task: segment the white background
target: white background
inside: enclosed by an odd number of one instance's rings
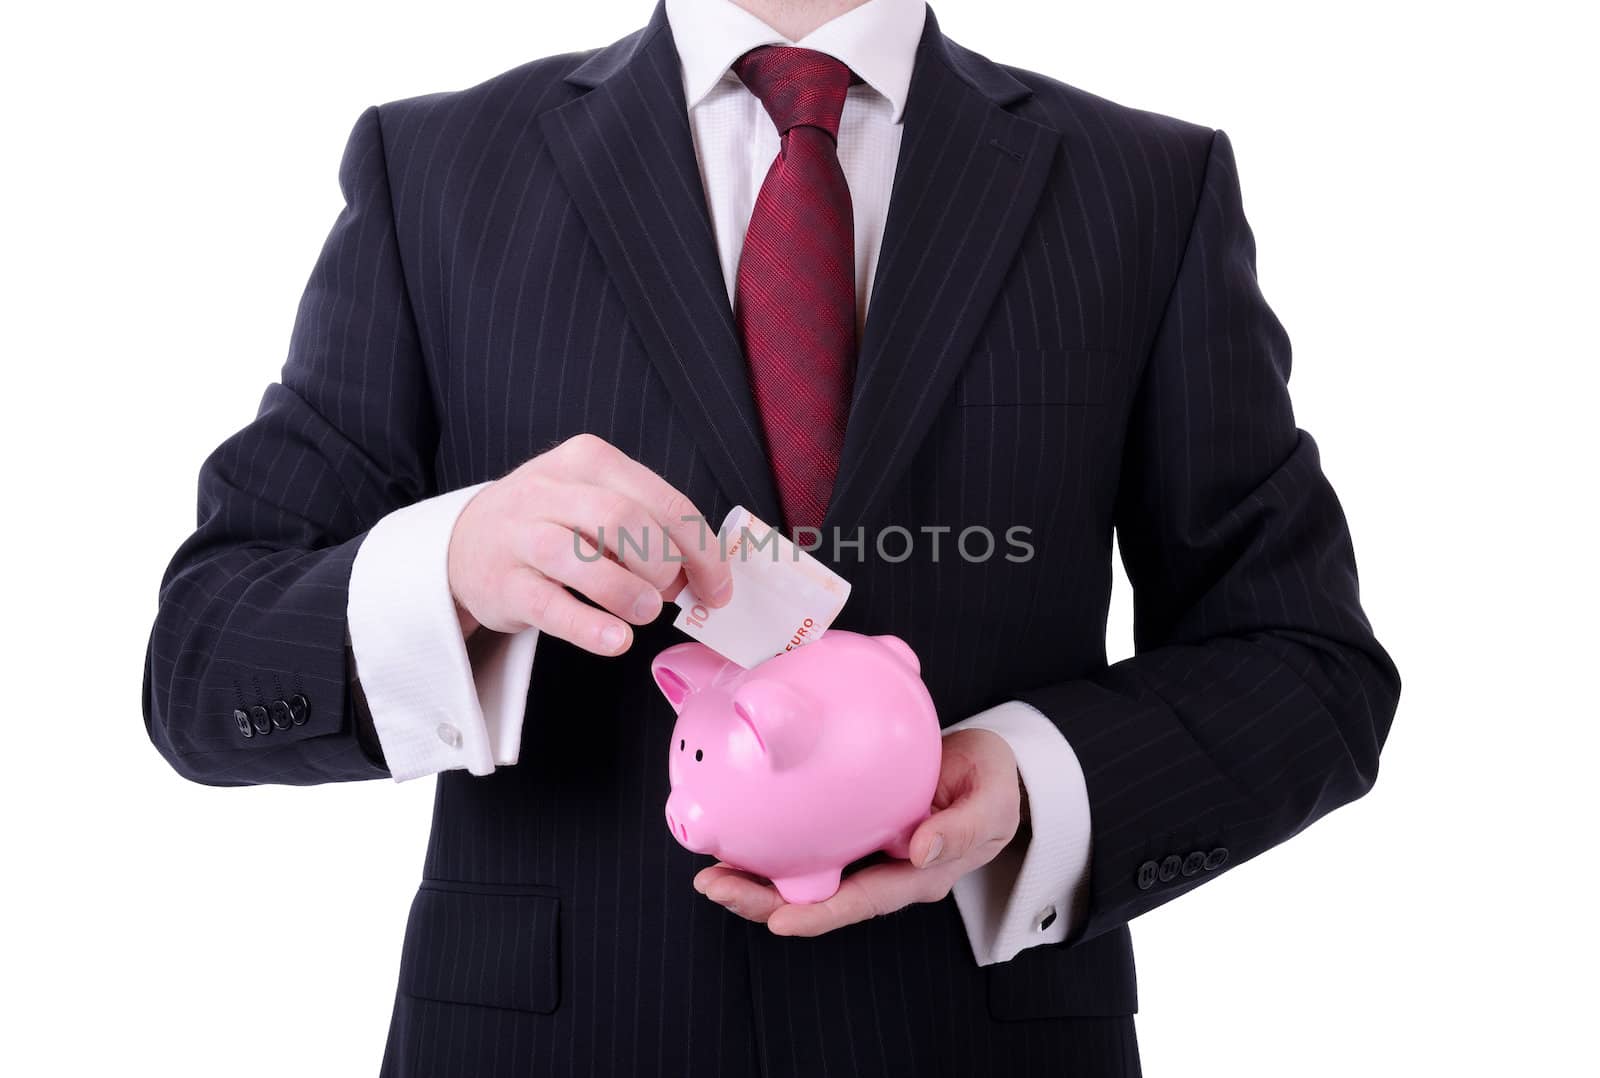
[[[1406,687],[1376,790],[1293,841],[1137,922],[1145,1070],[1154,1075],[1569,1074],[1592,1067],[1595,719],[1594,445],[1597,257],[1593,35],[1572,22],[1580,4],[1039,3],[1034,0],[938,0],[945,32],[978,51],[1118,100],[1228,130],[1237,154],[1264,290],[1296,342],[1294,397],[1352,520],[1368,612],[1401,668]],[[182,782],[148,745],[139,709],[142,663],[162,569],[194,522],[196,468],[210,449],[247,421],[282,363],[297,299],[340,202],[335,173],[349,129],[366,104],[472,84],[533,57],[603,44],[644,23],[650,3],[284,2],[266,5],[198,3],[36,4],[6,16],[3,79],[3,454],[7,466],[4,828],[0,1067],[6,1074],[337,1075],[375,1073],[386,1029],[403,926],[427,834],[432,783],[216,790]],[[1125,587],[1113,612],[1113,654],[1129,650]]]

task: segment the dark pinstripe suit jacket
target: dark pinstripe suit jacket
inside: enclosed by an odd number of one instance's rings
[[[1270,847],[1370,787],[1398,694],[1398,677],[1360,609],[1349,534],[1310,437],[1296,429],[1287,395],[1290,343],[1260,294],[1229,141],[1223,133],[1119,106],[1041,76],[1000,66],[945,39],[930,15],[915,65],[898,169],[829,528],[868,529],[865,561],[848,548],[837,564],[855,583],[841,626],[908,639],[946,722],[1018,696],[1057,722],[1084,764],[1095,827],[1087,924],[1072,940],[978,968],[949,899],[811,940],[778,939],[714,907],[690,889],[699,861],[672,842],[661,820],[672,713],[652,687],[647,660],[675,636],[663,617],[622,660],[600,660],[549,638],[539,644],[520,763],[485,778],[442,774],[422,883],[408,925],[385,1074],[946,1075],[1136,1072],[1131,919]],[[346,203],[310,277],[282,372],[251,422],[209,456],[200,472],[198,526],[167,568],[149,650],[143,706],[151,738],[180,774],[208,784],[313,783],[384,776],[344,645],[348,570],[368,528],[397,506],[501,474],[575,432],[597,432],[683,489],[714,521],[736,502],[776,521],[778,507],[714,249],[669,30],[659,7],[647,28],[601,51],[537,60],[472,88],[369,107],[356,122],[339,172]],[[1029,526],[1032,560],[965,561],[951,543],[898,562],[876,556],[872,530]],[[1136,591],[1137,657],[1108,667],[1103,648],[1114,528]]]

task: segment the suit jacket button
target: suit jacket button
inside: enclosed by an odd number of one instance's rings
[[[1159,867],[1154,860],[1145,862],[1138,868],[1137,879],[1137,885],[1140,890],[1148,890],[1157,882]]]
[[[242,709],[236,709],[233,713],[234,720],[242,736],[246,738],[251,738],[255,735],[248,712]]]
[[[269,733],[271,729],[271,722],[266,708],[258,705],[249,708],[249,716],[256,733],[264,735]]]
[[[296,726],[304,725],[309,715],[309,701],[304,695],[297,693],[288,698],[287,703],[292,724]]]
[[[291,724],[291,712],[287,702],[281,699],[272,701],[268,706],[269,715],[273,727],[279,730],[287,730]]]
[[[1225,864],[1230,852],[1224,847],[1216,847],[1205,856],[1203,866],[1206,871],[1213,871]]]
[[[1163,882],[1170,882],[1180,874],[1182,863],[1181,859],[1175,855],[1169,855],[1161,862],[1159,870],[1159,879]]]
[[[1181,870],[1182,876],[1191,877],[1196,875],[1203,869],[1206,856],[1203,851],[1193,851],[1184,858]]]

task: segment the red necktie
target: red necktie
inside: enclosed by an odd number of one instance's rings
[[[854,376],[856,329],[853,217],[849,191],[835,149],[839,120],[853,74],[845,64],[825,54],[795,47],[763,46],[744,54],[732,67],[739,78],[762,103],[781,135],[781,147],[758,193],[743,244],[737,274],[735,312],[787,528],[821,526],[837,472]]]

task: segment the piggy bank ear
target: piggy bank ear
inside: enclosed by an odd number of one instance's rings
[[[654,680],[675,711],[680,711],[688,698],[709,686],[729,661],[701,643],[691,642],[668,647],[653,659],[651,669]]]
[[[735,691],[732,706],[736,715],[753,733],[760,751],[774,770],[784,770],[798,766],[810,756],[819,739],[822,718],[815,703],[799,689],[781,681],[756,679],[747,681]]]
[[[920,661],[910,646],[897,636],[889,635],[878,635],[872,638],[886,648],[905,664],[909,667],[912,672],[920,674]]]

